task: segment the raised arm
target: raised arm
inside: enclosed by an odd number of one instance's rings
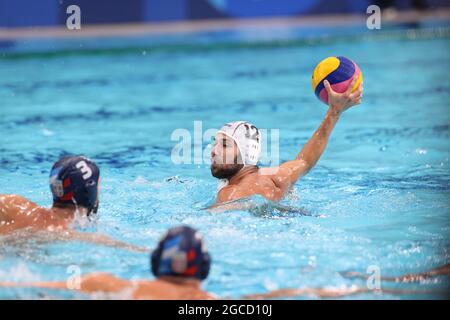
[[[342,93],[334,92],[328,81],[324,80],[325,89],[327,90],[329,99],[329,108],[320,126],[298,154],[294,160],[286,162],[279,166],[272,177],[274,181],[283,191],[287,191],[299,178],[309,172],[315,165],[323,153],[326,147],[332,131],[341,114],[346,110],[353,106],[357,105],[361,103],[363,88],[363,83],[353,94],[351,91],[358,78],[354,77],[346,92]]]

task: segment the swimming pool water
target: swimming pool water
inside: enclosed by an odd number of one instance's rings
[[[341,271],[365,272],[368,266],[377,265],[384,277],[423,271],[449,262],[450,200],[450,118],[449,37],[435,39],[413,40],[403,39],[335,41],[285,46],[214,47],[189,50],[126,50],[122,52],[103,50],[82,54],[43,54],[0,58],[0,193],[20,194],[44,206],[51,206],[48,176],[50,167],[62,153],[84,154],[98,163],[101,169],[101,202],[97,224],[88,228],[134,244],[152,248],[168,228],[180,224],[188,224],[202,231],[213,259],[211,273],[203,288],[218,295],[237,298],[241,295],[285,287],[364,286],[366,281],[343,278]],[[270,208],[261,214],[254,211],[235,211],[216,215],[202,210],[214,199],[217,182],[210,174],[208,164],[175,165],[171,161],[171,152],[176,143],[169,138],[177,127],[193,131],[194,121],[202,121],[204,129],[221,127],[225,122],[245,119],[261,128],[280,129],[280,161],[292,159],[322,121],[326,108],[313,94],[309,80],[315,64],[329,55],[344,55],[356,61],[363,72],[365,89],[363,104],[345,113],[335,128],[326,151],[316,167],[296,184],[295,191],[281,203],[299,209],[283,215]],[[0,241],[0,281],[66,280],[68,265],[78,265],[83,273],[103,270],[125,278],[151,278],[148,255],[81,243],[43,243],[27,241],[14,245]],[[356,297],[369,299],[442,298],[448,294],[448,278],[438,278],[419,284],[382,283],[383,287],[447,292],[413,295],[364,294]],[[87,298],[77,293],[35,289],[0,289],[0,298]]]

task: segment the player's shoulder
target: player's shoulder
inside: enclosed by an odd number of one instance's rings
[[[226,202],[234,200],[248,196],[251,189],[250,184],[246,182],[240,182],[242,183],[236,184],[228,185],[224,187],[218,192],[217,197],[218,202]]]
[[[12,206],[16,205],[25,206],[37,206],[35,203],[24,197],[19,195],[13,194],[0,194],[0,204],[5,205]]]

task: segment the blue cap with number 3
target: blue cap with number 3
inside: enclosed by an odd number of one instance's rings
[[[87,158],[82,156],[67,156],[57,161],[52,167],[49,180],[51,192],[52,192],[54,205],[59,206],[70,204],[87,208],[88,212],[88,216],[92,213],[96,213],[98,208],[98,186],[100,171],[96,164]]]

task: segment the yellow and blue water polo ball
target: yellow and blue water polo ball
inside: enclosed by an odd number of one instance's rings
[[[324,79],[328,80],[332,88],[335,92],[342,93],[347,90],[354,76],[358,78],[352,90],[353,93],[359,86],[363,78],[362,73],[356,63],[349,59],[341,56],[337,57],[333,56],[323,60],[316,66],[312,75],[312,87],[317,97],[326,104],[328,104],[328,94],[324,86]]]

